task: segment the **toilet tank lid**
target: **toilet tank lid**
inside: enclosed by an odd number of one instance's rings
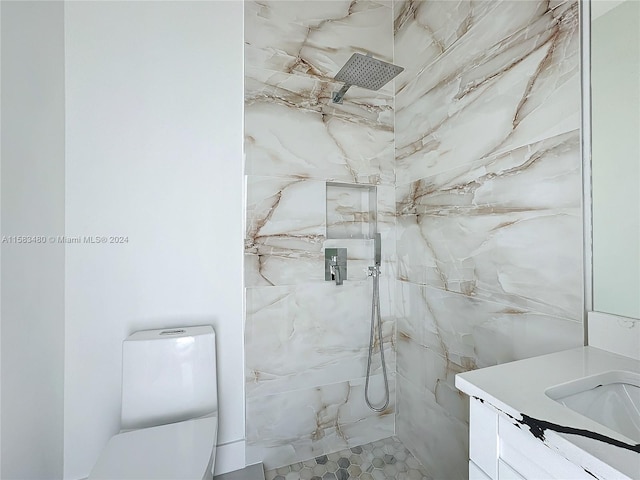
[[[135,332],[125,339],[125,341],[138,341],[161,340],[169,338],[175,338],[190,337],[202,335],[215,335],[212,325],[204,325],[202,326],[178,327],[172,328],[149,330]]]

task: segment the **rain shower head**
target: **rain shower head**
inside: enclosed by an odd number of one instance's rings
[[[353,85],[372,90],[378,90],[404,70],[404,68],[376,59],[369,55],[363,55],[358,53],[354,53],[338,73],[335,77],[335,80],[346,83],[339,92],[334,92],[333,99],[333,103],[341,103],[346,91]]]

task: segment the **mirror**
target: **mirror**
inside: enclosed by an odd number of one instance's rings
[[[593,310],[640,319],[640,0],[592,0],[591,5],[591,72],[592,184],[593,266]]]

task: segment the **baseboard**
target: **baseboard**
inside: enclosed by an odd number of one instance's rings
[[[240,470],[238,470],[217,476],[214,477],[213,480],[265,480],[265,476],[263,466],[261,463],[259,463],[244,468]]]
[[[218,475],[242,469],[246,466],[245,459],[245,439],[241,439],[236,441],[216,446],[216,457],[214,471],[214,475]]]

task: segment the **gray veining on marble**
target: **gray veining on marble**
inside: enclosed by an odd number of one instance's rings
[[[368,346],[371,309],[371,282],[361,281],[357,282],[347,282],[339,288],[333,282],[310,283],[294,286],[247,289],[247,314],[245,342],[246,392],[248,397],[286,392],[360,378],[364,376]],[[383,338],[387,363],[391,371],[395,370],[394,344],[395,340],[395,318],[383,314]],[[380,363],[376,354],[373,365],[373,373],[380,373]]]
[[[467,472],[467,403],[452,383],[455,373],[579,345],[582,340],[581,313],[581,182],[579,140],[579,60],[577,1],[335,1],[327,2],[245,1],[245,137],[247,196],[245,256],[246,324],[247,458],[274,468],[397,433],[434,478],[463,478]],[[326,194],[326,181],[377,185],[377,223],[384,243],[381,289],[385,344],[391,366],[394,395],[397,387],[397,426],[394,421],[395,401],[382,417],[366,409],[362,397],[371,288],[366,269],[372,260],[373,241],[353,235],[368,228],[345,196]],[[368,53],[406,68],[402,75],[378,92],[350,88],[343,105],[331,104],[331,94],[341,86],[333,77],[353,52]],[[341,288],[324,281],[323,249],[348,247],[349,278]],[[327,238],[327,232],[344,231],[348,239]],[[380,365],[375,363],[375,383],[380,394]]]
[[[252,175],[288,176],[359,183],[394,183],[393,83],[376,92],[358,88],[351,89],[343,105],[332,104],[331,95],[343,85],[332,79],[353,52],[367,53],[391,62],[393,50],[390,2],[357,1],[305,2],[285,1],[245,2],[245,126],[246,174]]]
[[[265,468],[270,469],[365,443],[368,437],[372,441],[387,437],[394,430],[395,376],[390,377],[391,401],[389,408],[381,413],[370,411],[364,402],[364,379],[349,381],[278,394],[247,398],[247,460],[250,463],[265,457]],[[380,374],[372,378],[380,393]],[[372,400],[380,401],[380,397],[374,394]]]
[[[519,309],[457,293],[448,292],[441,289],[401,281],[396,298],[398,309],[398,372],[407,378],[411,378],[410,365],[404,362],[405,355],[402,351],[408,341],[430,351],[422,355],[433,359],[434,354],[467,370],[485,367],[575,347],[576,340],[582,333],[582,323],[529,310]],[[430,369],[439,362],[430,360]],[[429,386],[414,380],[415,385]]]
[[[452,169],[473,161],[513,149],[579,128],[579,89],[577,43],[577,2],[563,2],[547,10],[547,3],[532,1],[502,1],[498,2],[407,2],[404,6],[415,11],[413,15],[396,12],[396,62],[406,63],[416,74],[403,76],[407,84],[397,83],[396,108],[396,156],[397,182],[402,184]],[[403,62],[402,55],[413,54],[411,44],[422,45],[432,43],[432,58],[409,57]],[[432,22],[443,22],[441,34],[432,37],[430,28],[416,29],[414,24],[427,17]],[[451,16],[437,20],[423,9],[430,10],[432,4],[438,4],[438,9]],[[437,40],[452,34],[453,29],[459,37],[447,47],[448,40]]]
[[[279,92],[273,93],[260,90],[247,97],[245,105],[245,149],[247,157],[246,173],[250,175],[284,176],[339,181],[354,183],[393,183],[393,126],[387,122],[392,103],[392,97],[376,96],[384,102],[373,102],[368,99],[351,96],[345,100],[351,107],[349,111],[341,111],[328,105],[333,88],[325,82],[315,93],[300,92],[296,98],[283,98]],[[247,82],[246,90],[253,86]],[[297,83],[299,79],[289,74]],[[303,77],[304,82],[311,81]]]
[[[470,1],[458,2],[409,0],[394,2],[394,61],[407,69],[396,83],[395,111],[398,292],[394,299],[397,311],[397,380],[398,396],[397,435],[435,478],[466,478],[468,399],[456,390],[452,380],[456,373],[578,346],[582,341],[582,239],[578,17],[577,1]]]
[[[398,411],[396,422],[396,433],[398,437],[425,467],[428,473],[432,478],[445,479],[461,479],[468,478],[468,421],[463,421],[451,414],[447,408],[440,405],[436,402],[435,397],[431,392],[422,392],[414,387],[412,383],[398,375],[397,380]]]
[[[447,290],[523,308],[532,308],[541,312],[576,320],[581,318],[581,291],[575,287],[581,285],[581,251],[578,244],[582,223],[577,210],[535,210],[487,215],[402,216],[398,221],[398,252],[400,277],[405,280],[436,286]]]
[[[247,463],[263,461],[268,468],[278,467],[393,435],[395,427],[395,308],[392,302],[396,291],[395,254],[394,83],[375,92],[353,87],[340,105],[331,103],[331,94],[343,85],[332,78],[354,51],[392,62],[393,56],[392,2],[386,1],[245,1],[245,172],[247,176],[245,258],[246,314],[245,342]],[[372,235],[356,235],[352,232],[372,232],[368,223],[374,219],[353,210],[352,200],[340,195],[327,195],[326,182],[372,185],[377,189],[377,229],[382,237],[382,276],[380,285],[385,353],[391,377],[392,405],[381,415],[367,409],[363,396],[371,308],[372,282],[366,268],[374,263]],[[337,247],[348,249],[348,277],[341,287],[324,280],[324,249]],[[375,355],[372,388],[374,399],[382,393],[379,355]]]
[[[327,211],[337,211],[342,208],[339,199],[326,199],[326,183],[320,180],[279,177],[267,177],[252,175],[247,178],[246,230],[245,245],[245,286],[289,285],[315,281],[324,281],[324,248],[343,247],[348,249],[350,280],[367,280],[367,266],[372,264],[373,242],[370,238],[356,239],[350,238],[326,239],[326,229],[336,229],[332,224],[327,225]],[[391,275],[391,260],[395,252],[395,189],[389,185],[377,185],[377,231],[381,234],[384,266],[383,273]],[[334,215],[337,220],[341,217]]]
[[[247,64],[270,70],[316,77],[323,79],[331,79],[354,52],[369,53],[383,60],[391,62],[393,53],[393,41],[391,25],[391,1],[370,1],[335,0],[331,1],[281,1],[245,2],[245,58]],[[389,88],[385,93],[392,94],[393,90]]]

